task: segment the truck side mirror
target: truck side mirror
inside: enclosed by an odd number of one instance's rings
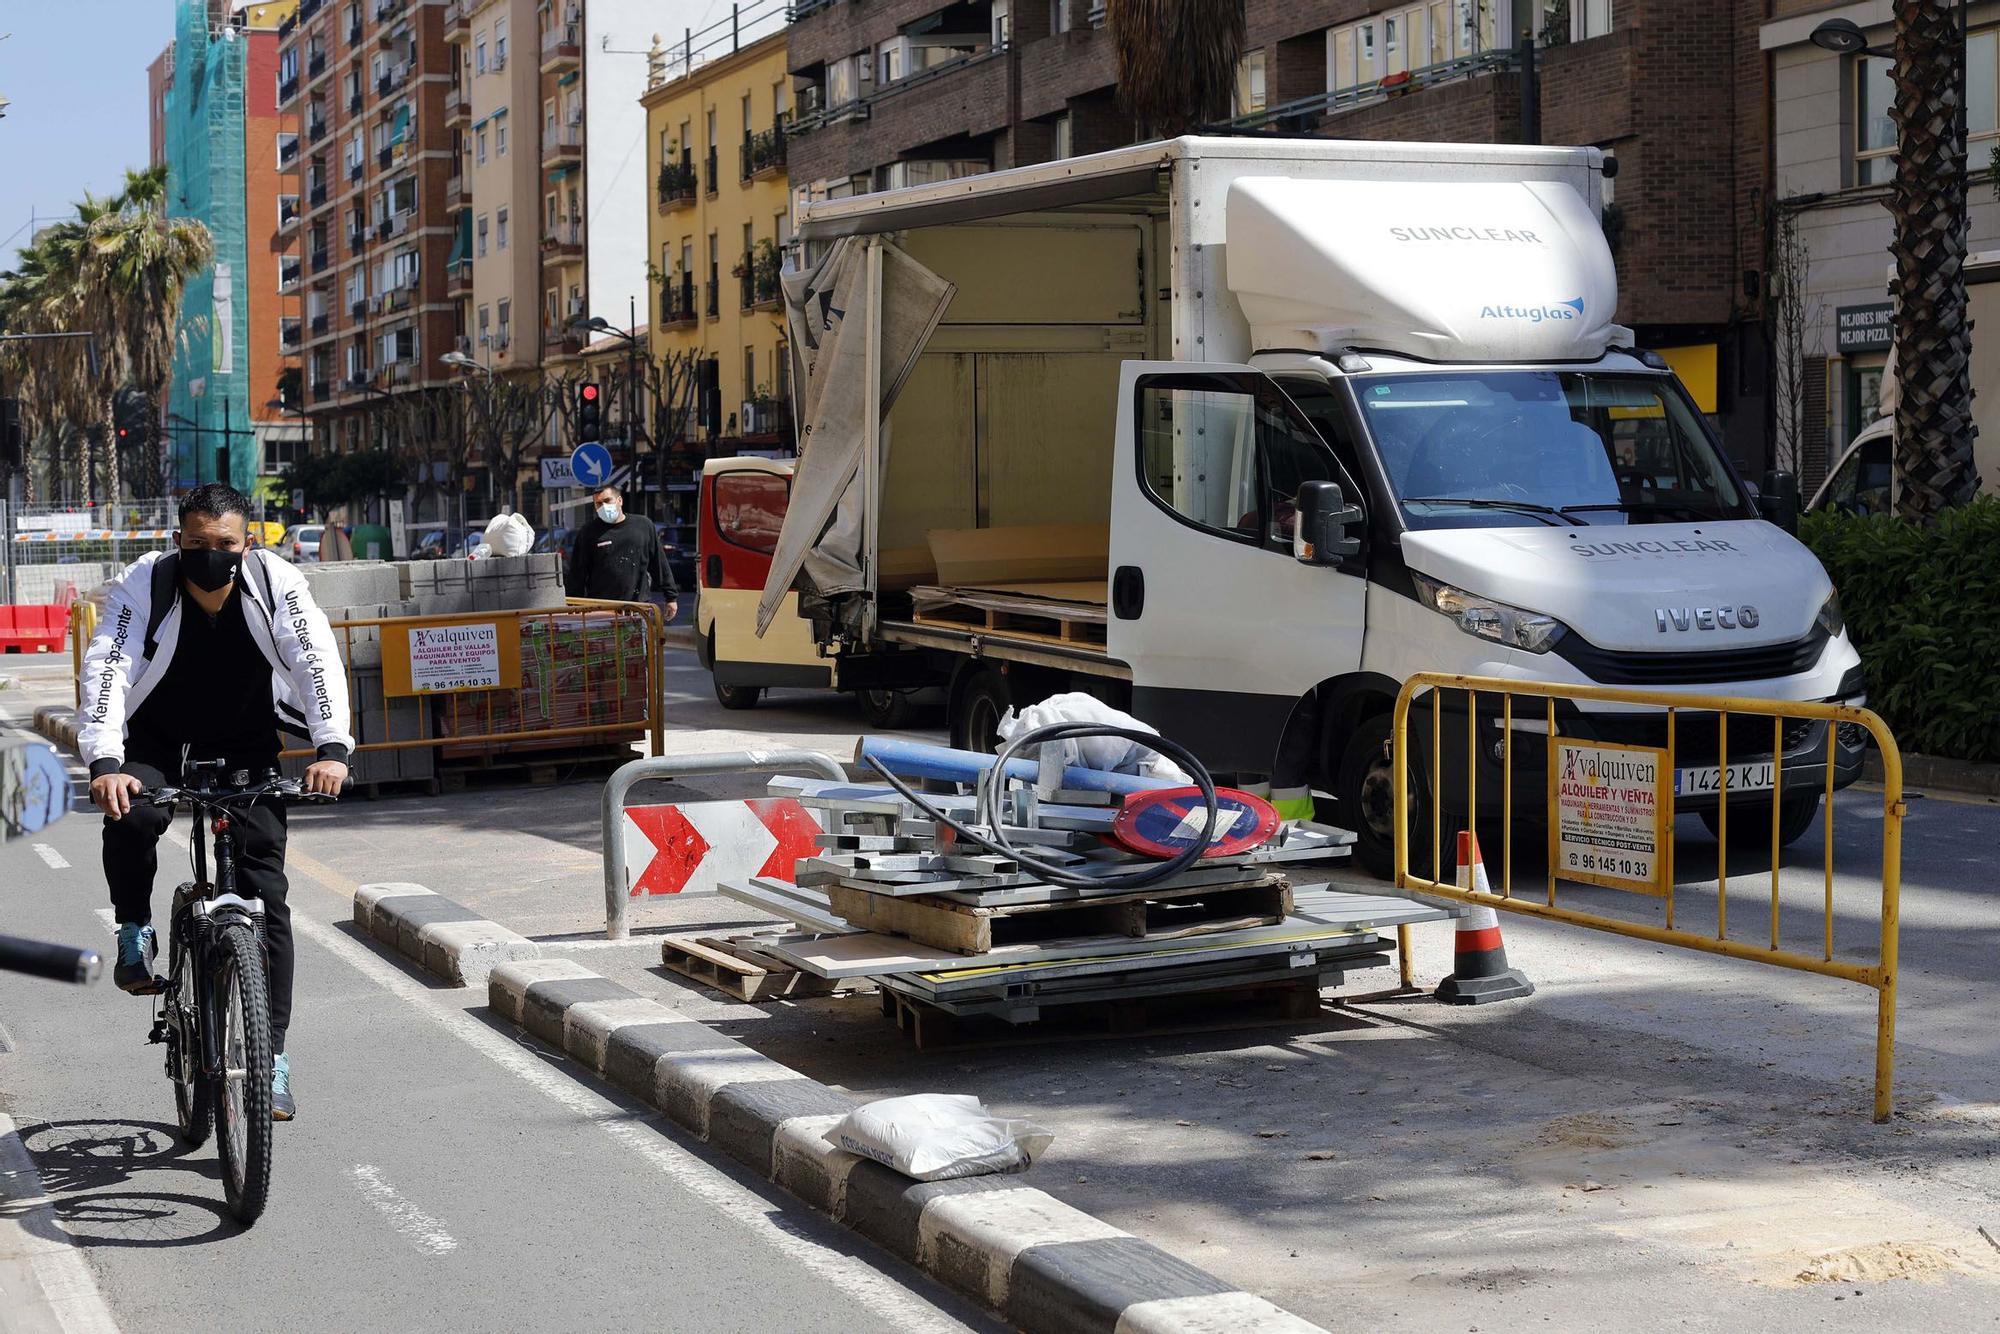
[[[1766,519],[1789,533],[1796,534],[1800,515],[1800,491],[1796,475],[1786,470],[1773,470],[1765,472],[1757,500],[1759,510]]]
[[[1300,483],[1295,500],[1296,518],[1293,543],[1295,557],[1305,563],[1317,565],[1336,565],[1344,558],[1356,554],[1360,548],[1360,538],[1348,535],[1350,526],[1360,524],[1364,515],[1359,507],[1347,503],[1338,484],[1330,481],[1314,480]]]

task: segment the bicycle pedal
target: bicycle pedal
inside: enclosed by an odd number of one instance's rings
[[[147,1039],[147,1044],[164,1044],[168,1038],[168,1025],[163,1021],[156,1021],[151,1030]]]

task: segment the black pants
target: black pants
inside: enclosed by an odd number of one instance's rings
[[[265,915],[274,1051],[282,1053],[293,1000],[293,941],[287,897],[288,883],[284,867],[287,832],[286,810],[279,801],[265,801],[236,809],[231,818],[236,837],[238,893],[262,899]],[[104,821],[103,861],[117,922],[143,924],[151,921],[151,901],[158,865],[157,844],[174,816],[168,808],[135,805],[122,819]],[[180,759],[141,755],[129,757],[120,770],[149,787],[181,782]],[[276,768],[275,757],[261,763],[244,765],[254,771]],[[210,869],[213,875],[213,850],[211,844]]]

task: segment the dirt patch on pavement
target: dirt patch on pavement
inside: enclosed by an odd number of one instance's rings
[[[1792,1277],[1795,1284],[1876,1282],[1891,1279],[1935,1280],[1947,1274],[1977,1272],[1957,1248],[1925,1241],[1886,1241],[1834,1251],[1818,1256]]]

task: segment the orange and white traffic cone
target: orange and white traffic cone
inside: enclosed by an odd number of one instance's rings
[[[1472,1005],[1529,996],[1535,988],[1518,969],[1509,968],[1496,910],[1486,905],[1468,905],[1456,923],[1453,973],[1436,989],[1435,998],[1446,1003]],[[1486,893],[1492,893],[1475,832],[1460,831],[1458,837],[1456,885]]]

